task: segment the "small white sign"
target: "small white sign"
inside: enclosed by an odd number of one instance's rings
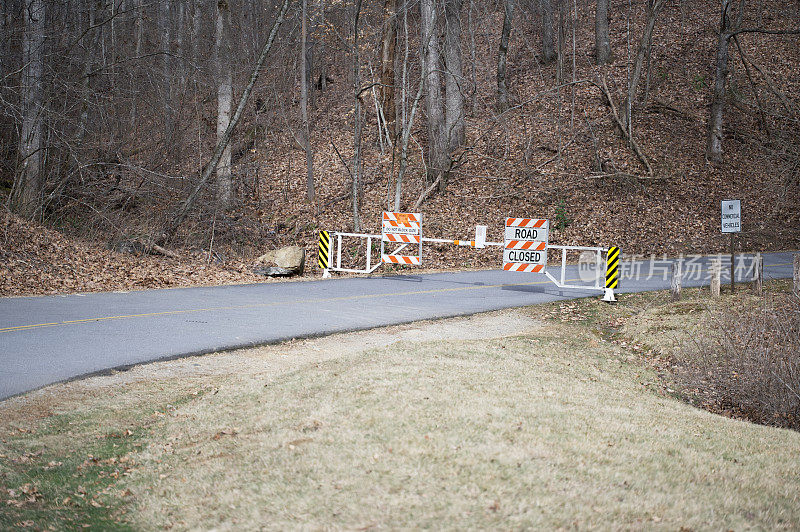
[[[724,233],[732,233],[741,232],[741,209],[740,200],[723,200],[721,203],[721,231]]]
[[[475,241],[474,239],[475,248],[484,248],[485,246],[487,230],[487,226],[483,225],[476,225],[475,232]]]

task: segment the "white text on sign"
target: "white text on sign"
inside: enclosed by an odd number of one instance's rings
[[[526,218],[506,218],[504,237],[503,268],[507,271],[529,272],[538,273],[542,272],[546,266],[547,258],[547,245],[549,229],[549,223],[546,219]]]

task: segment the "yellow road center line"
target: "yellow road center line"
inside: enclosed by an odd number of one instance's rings
[[[543,284],[547,284],[551,281],[536,281],[524,283],[510,283],[424,290],[371,294],[325,298],[303,299],[269,303],[232,306],[226,306],[179,310],[123,315],[88,318],[49,323],[35,324],[0,328],[0,332],[5,332],[53,326],[75,324],[91,322],[152,317],[170,315],[175,315],[226,310],[242,310],[256,308],[264,308],[296,304],[311,304],[386,297],[396,297],[462,291]],[[574,278],[570,282],[579,280]]]
[[[236,306],[228,306],[201,308],[112,316],[67,320],[59,322],[24,325],[0,328],[0,332],[7,332],[82,323],[104,321],[140,318],[228,310],[242,310],[256,308],[264,308],[296,304],[309,304],[342,301],[350,301],[374,298],[389,297],[396,297],[473,290],[477,290],[517,286],[526,286],[546,284],[551,284],[549,280],[538,281],[522,283],[510,283],[434,289],[428,290],[346,296],[327,298],[306,299],[267,303]],[[775,267],[792,265],[791,262],[764,266],[765,269]],[[569,279],[565,282],[573,282],[580,281],[580,279]]]

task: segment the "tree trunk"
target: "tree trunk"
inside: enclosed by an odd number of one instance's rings
[[[217,138],[219,143],[230,125],[233,95],[232,84],[232,54],[230,30],[230,23],[231,17],[230,8],[226,0],[218,0],[217,5],[215,41],[215,56],[217,80]],[[223,212],[227,211],[232,207],[233,199],[233,181],[231,167],[231,146],[227,145],[221,155],[216,171],[217,207]]]
[[[306,159],[306,184],[307,200],[312,203],[315,198],[315,193],[313,167],[313,153],[311,143],[308,110],[308,82],[307,75],[309,70],[307,48],[307,0],[302,0],[301,45],[301,110],[304,132],[303,136]]]
[[[639,46],[633,72],[628,89],[628,93],[620,106],[620,118],[630,137],[632,127],[631,118],[639,82],[640,82],[645,60],[649,55],[652,42],[652,33],[658,16],[664,4],[664,0],[653,0],[648,3],[648,20],[641,40]]]
[[[723,0],[721,12],[720,27],[716,57],[715,81],[709,120],[706,155],[709,160],[715,162],[721,162],[723,153],[723,117],[726,81],[728,73],[729,43],[730,37],[728,19],[729,0]]]
[[[541,0],[541,5],[542,15],[541,20],[542,28],[542,62],[546,64],[553,62],[557,58],[557,53],[554,44],[554,15],[553,2],[557,2],[560,0]]]
[[[394,210],[397,213],[400,209],[402,185],[404,179],[407,166],[407,161],[408,145],[415,118],[423,92],[424,84],[424,77],[420,77],[420,81],[412,105],[407,123],[405,123],[405,115],[403,126],[400,149],[400,158],[398,176],[395,189]],[[423,54],[422,61],[421,70],[425,72],[425,57]],[[406,65],[403,66],[405,71]]]
[[[21,81],[21,125],[19,147],[19,166],[11,197],[11,209],[24,216],[31,217],[38,211],[44,182],[43,166],[43,93],[42,86],[46,12],[44,0],[30,0],[26,9],[21,10],[24,15],[24,33],[22,46],[23,50]]]
[[[180,58],[177,64],[177,68],[179,81],[178,88],[182,92],[186,83],[186,58],[187,56],[184,43],[186,27],[185,20],[185,13],[186,9],[184,0],[180,2],[177,2],[177,18],[176,41],[176,53],[178,58]]]
[[[386,124],[386,132],[395,132],[396,111],[395,96],[395,61],[397,42],[397,0],[384,0],[384,31],[382,43],[380,100],[381,108]]]
[[[94,55],[98,45],[100,34],[99,30],[93,29],[96,23],[96,6],[95,1],[86,2],[87,15],[86,26],[87,30],[83,37],[85,54],[83,73],[81,81],[83,92],[81,106],[81,114],[79,120],[76,141],[77,146],[83,146],[86,136],[90,104],[89,99],[91,87],[91,72],[93,67]]]
[[[504,17],[498,56],[497,67],[497,99],[498,111],[503,112],[509,108],[508,96],[508,92],[506,84],[506,62],[513,17],[514,4],[514,0],[504,0]]]
[[[465,139],[464,112],[463,75],[461,51],[461,17],[462,0],[445,0],[445,80],[446,89],[445,98],[445,128],[447,133],[448,149],[451,154],[463,146]],[[440,182],[439,191],[446,190],[448,173],[445,173],[443,178]]]
[[[354,232],[361,232],[360,210],[359,204],[361,169],[361,149],[362,125],[360,91],[360,56],[358,48],[359,44],[358,40],[359,22],[362,0],[357,0],[354,7],[353,26],[353,38],[352,57],[354,101],[354,152],[352,178],[352,201]]]
[[[597,0],[596,6],[595,33],[596,60],[598,65],[604,65],[612,60],[612,54],[610,46],[608,14],[608,10],[609,0]]]
[[[200,64],[202,52],[201,43],[201,38],[204,7],[207,8],[205,0],[193,0],[192,27],[192,60],[195,66]],[[196,85],[198,72],[195,71],[192,77]]]
[[[324,42],[325,28],[325,0],[316,0],[316,7],[314,16],[313,31],[315,35],[314,42],[314,48],[312,56],[312,72],[316,72],[318,83],[316,87],[320,92],[324,92],[327,87],[327,63],[324,58],[325,56]],[[318,68],[314,69],[314,64],[318,64]]]
[[[142,0],[132,0],[132,8],[135,12],[134,16],[135,48],[135,56],[140,57],[142,52],[143,36],[143,25]],[[132,99],[130,113],[130,129],[133,130],[136,128],[137,120],[137,107],[138,103],[135,76],[131,76],[131,89]]]
[[[422,52],[424,57],[423,63],[425,67],[424,74],[426,91],[425,98],[425,106],[428,117],[428,159],[427,180],[429,184],[434,182],[445,172],[449,170],[449,162],[447,131],[445,131],[440,72],[440,60],[438,42],[436,35],[436,14],[434,0],[420,0]]]
[[[477,86],[476,65],[477,61],[476,56],[475,25],[473,13],[474,11],[474,0],[470,0],[468,11],[468,22],[470,38],[470,72],[471,78],[470,107],[472,113],[475,114],[477,103]]]
[[[171,55],[171,19],[170,0],[159,0],[159,14],[158,18],[159,30],[161,41],[161,48],[162,80],[164,95],[164,140],[166,152],[169,153],[173,150],[171,145],[174,129],[173,86],[173,63]]]

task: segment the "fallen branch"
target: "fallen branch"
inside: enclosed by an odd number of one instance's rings
[[[638,144],[628,132],[619,116],[607,85],[605,77],[601,77],[602,84],[601,89],[602,89],[611,107],[612,115],[616,123],[636,155],[645,167],[649,177],[653,177],[654,173],[649,161]]]
[[[440,173],[439,175],[432,185],[425,190],[421,195],[417,201],[411,211],[417,211],[417,210],[432,192],[436,189],[440,182],[444,173]]]
[[[180,257],[175,253],[158,245],[158,244],[153,243],[150,248],[150,252],[153,253],[153,252],[170,258],[177,259]]]

